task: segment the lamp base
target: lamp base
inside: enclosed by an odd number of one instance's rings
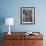
[[[10,34],[12,33],[8,32],[9,35],[12,35]]]

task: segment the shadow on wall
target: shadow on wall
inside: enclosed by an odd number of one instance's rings
[[[4,16],[0,16],[0,46],[3,46],[3,37],[2,26],[5,22],[5,17]]]

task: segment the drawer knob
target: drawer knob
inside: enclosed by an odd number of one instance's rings
[[[32,42],[33,45],[35,42]]]

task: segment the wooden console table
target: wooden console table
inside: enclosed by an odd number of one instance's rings
[[[32,33],[37,33],[39,35],[25,35],[26,32],[11,32],[11,35],[8,35],[6,31],[4,34],[4,46],[43,46],[43,35],[39,32],[34,32]]]

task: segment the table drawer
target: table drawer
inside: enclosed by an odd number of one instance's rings
[[[4,36],[4,39],[9,40],[23,40],[24,38],[24,36],[22,35],[18,35],[12,36],[8,35],[10,36],[6,35],[8,36]]]
[[[40,39],[38,40],[43,40],[43,36],[39,35],[38,36],[36,35],[31,36],[29,35],[25,35],[25,41],[27,38],[27,40],[31,39],[29,40],[33,39],[37,40]]]
[[[24,42],[24,46],[43,46],[43,41],[41,40],[25,40]]]
[[[16,41],[12,40],[5,40],[4,42],[4,46],[15,46],[16,45]]]
[[[5,40],[4,42],[4,46],[23,46],[23,40]]]

